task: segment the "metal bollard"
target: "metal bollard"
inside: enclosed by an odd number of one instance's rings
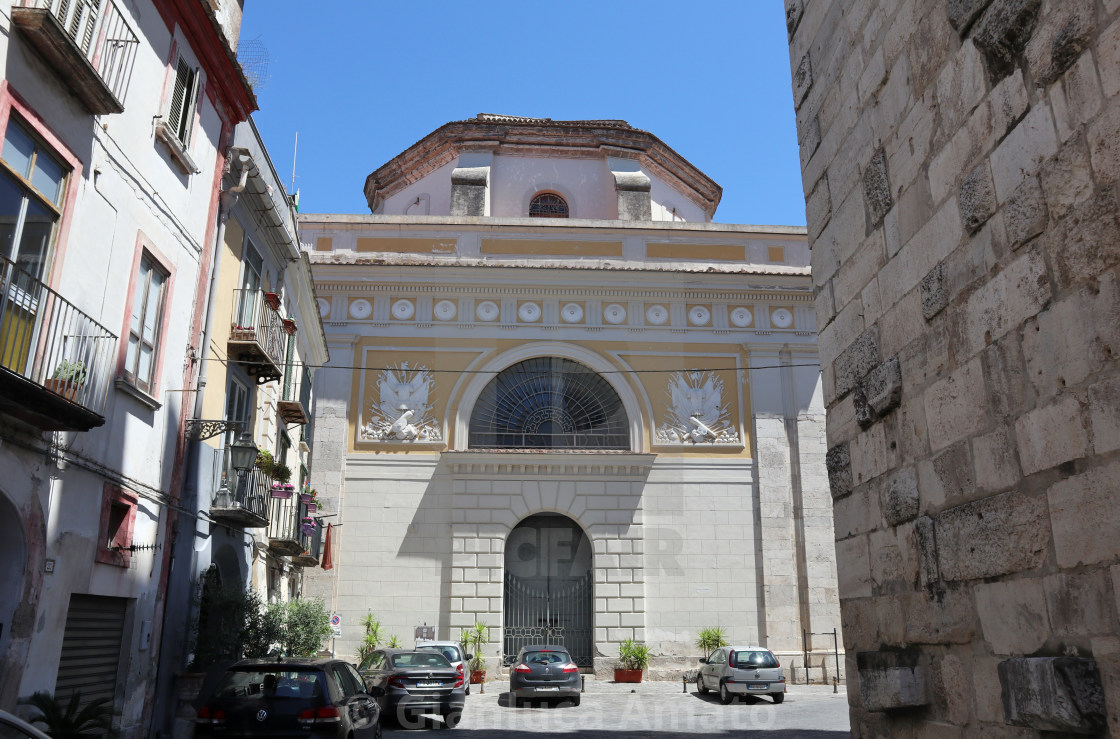
[[[834,676],[833,679],[834,694],[839,692],[838,691],[838,676]]]
[[[485,694],[485,676],[483,675],[481,680],[480,681],[480,691],[479,689],[480,694]]]
[[[581,675],[581,693],[585,692],[586,675]]]
[[[687,694],[687,688],[688,682],[687,677],[687,673],[682,673],[682,693]]]

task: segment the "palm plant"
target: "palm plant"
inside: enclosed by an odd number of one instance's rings
[[[65,706],[53,696],[44,692],[37,692],[28,699],[29,704],[39,711],[39,715],[32,718],[30,723],[46,725],[46,733],[55,739],[72,739],[80,737],[96,736],[112,730],[112,705],[110,699],[102,698],[90,701],[83,706],[80,691],[74,691]]]
[[[388,648],[392,648],[396,649],[402,647],[402,643],[400,639],[397,635],[391,635],[386,645]]]
[[[482,656],[482,648],[488,641],[488,626],[482,622],[477,622],[471,629],[462,631],[459,640],[465,652],[472,654],[469,664],[469,669],[476,671],[485,670],[485,663]]]
[[[367,615],[362,621],[365,633],[363,639],[358,648],[359,664],[360,669],[364,669],[368,667],[370,659],[382,641],[382,636],[381,631],[382,625],[379,619],[370,612],[367,611]]]
[[[696,646],[699,647],[705,657],[715,649],[720,647],[729,645],[724,630],[719,626],[703,628],[699,631]]]
[[[619,668],[627,670],[643,670],[648,666],[650,658],[650,650],[648,646],[641,642],[636,642],[632,639],[627,639],[620,643],[619,652]]]

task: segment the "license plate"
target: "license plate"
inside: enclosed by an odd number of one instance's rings
[[[417,682],[416,686],[421,688],[442,687],[443,682],[435,682],[427,681],[429,682],[420,681],[422,682]]]
[[[559,688],[557,687],[541,687],[536,689],[538,692],[551,691],[557,691],[558,693]]]
[[[747,690],[768,690],[769,684],[767,683],[747,683]]]

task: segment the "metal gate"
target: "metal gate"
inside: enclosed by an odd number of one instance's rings
[[[566,647],[577,666],[591,668],[593,664],[592,631],[593,580],[591,574],[557,586],[547,580],[543,589],[507,571],[505,582],[505,613],[504,656],[505,664],[511,664],[522,647],[531,644],[558,644]]]
[[[511,533],[507,542],[505,562],[503,658],[505,664],[511,664],[522,647],[533,644],[551,643],[565,646],[579,667],[593,667],[593,575],[590,543],[580,527],[570,517],[554,514],[538,514],[525,519]]]

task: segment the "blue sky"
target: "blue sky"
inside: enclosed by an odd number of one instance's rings
[[[782,2],[778,0],[690,0],[686,2],[611,0],[534,3],[495,0],[387,2],[376,0],[248,0],[240,38],[247,51],[263,45],[269,58],[266,81],[257,92],[260,109],[254,117],[283,182],[290,182],[296,131],[300,135],[296,171],[302,212],[368,213],[361,186],[369,173],[442,124],[484,112],[561,119],[619,118],[653,133],[724,187],[716,222],[804,226],[805,222]]]

